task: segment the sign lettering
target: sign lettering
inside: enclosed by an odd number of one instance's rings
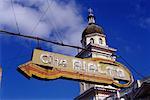
[[[72,67],[74,70],[79,71],[87,72],[92,73],[98,73],[100,74],[105,73],[107,75],[115,77],[124,78],[126,77],[124,72],[121,68],[117,68],[116,66],[109,65],[105,67],[105,70],[102,70],[102,66],[103,67],[101,64],[92,62],[84,61],[80,59],[75,58],[73,59],[64,59],[60,57],[61,58],[57,57],[53,57],[55,56],[50,54],[45,54],[43,53],[40,55],[40,59],[43,64],[48,64],[49,66],[58,67]],[[72,61],[72,66],[69,66],[68,63],[71,63]]]

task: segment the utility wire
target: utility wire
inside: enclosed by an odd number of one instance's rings
[[[42,38],[28,35],[18,34],[13,32],[9,32],[4,30],[0,30],[0,34],[7,34],[21,37],[28,38],[35,40],[38,40],[43,41],[49,43],[55,44],[56,45],[68,47],[73,48],[84,50],[86,51],[99,53],[104,54],[104,53],[96,51],[91,50],[77,46],[66,44],[65,44],[58,42],[53,41]]]
[[[6,31],[4,30],[0,30],[0,34],[7,34],[21,37],[28,38],[36,40],[38,40],[50,43],[61,46],[66,46],[67,47],[79,49],[91,52],[94,52],[104,54],[101,52],[90,50],[86,48],[84,48],[77,46],[70,45],[57,42],[52,41],[37,37],[27,35],[19,34],[11,32]],[[133,67],[132,66],[132,65],[128,63],[128,61],[123,58],[123,57],[119,55],[120,56],[116,55],[111,55],[114,56],[119,57],[134,71],[136,71],[134,72],[138,74],[136,75],[138,75],[143,78],[145,77],[140,73]]]
[[[51,23],[50,19],[49,21],[49,17],[50,16],[44,15],[47,16],[47,20],[50,26],[52,26],[52,24],[54,26],[54,29],[54,30],[56,34],[54,34],[55,38],[58,39],[62,44],[63,42],[62,40],[57,33],[59,32],[55,29],[57,28]],[[48,6],[52,5],[53,1],[52,3],[52,0],[50,4],[47,0]],[[39,10],[42,14],[42,11],[40,11],[44,9]],[[50,10],[50,7],[49,8]]]
[[[31,34],[35,31],[37,27],[40,23],[42,19],[46,14],[48,11],[50,7],[50,5],[48,1],[46,2],[48,2],[48,6],[46,10],[44,12],[40,17],[40,18],[35,26],[32,31]],[[40,41],[37,37],[37,48],[41,49],[40,48],[40,45],[39,41]],[[61,42],[63,43],[61,39],[58,37]],[[56,32],[58,33],[57,30]],[[52,5],[52,2],[51,3]],[[42,13],[42,12],[41,11],[41,13]]]
[[[47,12],[49,8],[49,5],[44,12],[40,17],[36,24],[33,28],[31,32],[31,34],[35,31],[37,27],[40,23],[42,19]],[[36,41],[37,39],[37,48],[40,49],[39,39],[37,37]]]
[[[40,17],[40,18],[37,22],[33,29],[32,28],[31,34],[35,31],[37,27],[40,23],[40,22],[44,16],[47,12],[49,8],[49,5],[46,10],[44,12]]]
[[[128,62],[125,58],[119,55],[119,56],[131,69],[138,75],[142,78],[144,78],[146,77],[139,72],[130,64]]]
[[[63,40],[60,32],[58,32],[58,30],[56,28],[56,24],[51,21],[50,22],[48,17],[48,22],[52,25],[54,26],[54,30],[55,30],[57,36],[55,37],[59,37],[58,38],[61,43],[63,43]],[[51,0],[51,5],[49,1],[50,0],[47,0],[47,2],[51,12],[51,17],[55,18],[54,17],[50,6],[52,5],[52,1]],[[55,34],[54,33],[54,35],[55,35]]]
[[[20,34],[19,26],[17,20],[14,7],[13,2],[13,0],[11,0],[11,4],[14,16],[16,24],[16,27],[19,34]]]

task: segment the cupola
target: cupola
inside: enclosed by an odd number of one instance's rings
[[[104,32],[101,26],[96,25],[95,18],[94,13],[93,15],[93,11],[90,7],[88,10],[89,14],[87,18],[88,18],[88,24],[86,28],[84,30],[82,34],[82,38],[81,42],[83,47],[85,47],[90,44],[94,44],[99,45],[106,46],[106,42]]]

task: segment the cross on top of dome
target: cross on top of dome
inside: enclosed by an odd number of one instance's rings
[[[89,8],[88,11],[89,12],[88,19],[88,23],[90,24],[94,24],[95,23],[95,19],[92,8]]]
[[[93,9],[91,8],[88,9],[89,14],[93,14]]]

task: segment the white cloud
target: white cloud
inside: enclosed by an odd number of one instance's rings
[[[49,4],[47,0],[13,0],[13,4],[17,20],[19,27],[21,33],[31,35],[42,37],[47,39],[51,39],[51,37],[49,37],[53,32],[56,39],[56,34],[58,31],[61,35],[61,38],[64,42],[65,43],[73,45],[80,45],[81,34],[84,28],[85,24],[80,13],[80,9],[77,5],[75,1],[69,1],[53,0],[49,0]],[[11,4],[11,0],[0,0],[0,28],[7,28],[7,30],[16,32],[15,18],[13,12]],[[70,52],[73,53],[74,52],[73,49],[64,48],[57,46],[52,46],[54,51],[70,53]],[[32,34],[31,33],[33,29],[37,23],[41,16],[46,10],[48,7],[49,5],[49,8],[46,14],[42,19],[41,21]]]

